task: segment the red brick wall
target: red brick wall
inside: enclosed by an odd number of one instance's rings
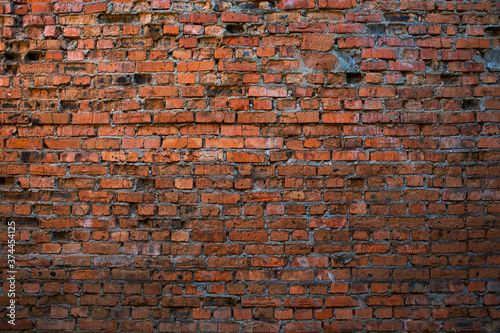
[[[17,330],[183,332],[500,331],[499,237],[500,192],[499,87],[500,55],[499,4],[495,1],[378,1],[348,0],[216,1],[58,2],[29,0],[0,2],[0,183],[1,245],[5,255],[9,220],[17,223]],[[0,329],[9,329],[2,306]],[[9,304],[5,283],[0,304]],[[6,281],[6,255],[0,261]]]

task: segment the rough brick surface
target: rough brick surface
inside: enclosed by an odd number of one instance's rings
[[[500,4],[496,1],[312,0],[246,1],[56,1],[0,1],[0,242],[5,254],[8,220],[17,225],[17,330],[87,332],[207,332],[500,331],[500,111]],[[6,282],[0,297],[0,330],[9,330],[4,307],[9,301]],[[6,278],[5,255],[0,262]]]

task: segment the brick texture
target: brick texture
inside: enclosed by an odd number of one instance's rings
[[[8,220],[17,222],[17,331],[122,332],[314,332],[387,331],[500,332],[500,83],[500,4],[496,1],[271,0],[267,1],[59,1],[0,1],[0,242],[5,255]],[[0,302],[0,330],[13,330],[7,323],[6,258],[1,260],[4,282]]]

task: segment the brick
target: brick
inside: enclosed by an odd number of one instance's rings
[[[201,196],[201,202],[206,203],[229,203],[233,204],[237,203],[240,199],[240,195],[236,194],[220,194],[206,193],[202,193]]]
[[[307,33],[303,35],[303,40],[301,46],[301,50],[325,51],[329,51],[334,45],[335,39],[333,35]]]
[[[334,69],[338,60],[336,56],[331,54],[323,53],[317,53],[307,52],[302,55],[305,66],[317,70],[327,70],[329,71]]]
[[[362,58],[368,58],[387,59],[396,59],[398,58],[398,54],[397,50],[391,49],[362,49],[362,55],[361,53]]]
[[[183,14],[179,17],[179,21],[183,23],[185,22],[192,23],[196,23],[200,24],[205,23],[216,23],[217,21],[217,15],[215,14]]]
[[[218,66],[218,70],[223,72],[228,71],[233,72],[231,71],[246,72],[252,72],[257,70],[257,63],[253,62],[245,61],[232,62],[226,61],[221,61]]]
[[[223,12],[221,16],[221,21],[224,22],[247,22],[245,23],[254,22],[258,22],[258,16],[254,15],[250,15],[238,13],[231,13]]]
[[[154,0],[151,5],[153,9],[160,9],[165,10],[170,8],[171,6],[171,1],[169,0]]]
[[[244,163],[263,163],[265,162],[265,158],[264,154],[258,153],[236,152],[232,151],[228,151],[226,154],[227,158],[225,159],[229,162]]]
[[[136,70],[139,72],[173,72],[174,70],[174,63],[170,62],[138,62],[136,65]]]
[[[206,71],[213,70],[215,66],[215,62],[213,61],[192,61],[190,62],[181,62],[177,63],[177,70],[180,71],[187,71],[191,72],[196,71]]]
[[[370,87],[364,88],[364,87],[359,89],[359,96],[362,97],[395,97],[396,93],[395,89],[394,88],[378,87]]]
[[[322,122],[325,123],[358,123],[359,121],[359,114],[355,113],[326,113],[322,115]]]
[[[198,25],[185,25],[184,27],[184,31],[183,31],[185,35],[199,35],[203,34],[203,27]]]
[[[101,3],[89,4],[85,5],[85,9],[84,10],[86,14],[90,14],[102,12],[106,12],[107,8],[107,4],[103,2]]]
[[[354,7],[356,6],[356,2],[353,0],[343,0],[339,1],[327,0],[320,0],[318,4],[319,8],[341,9],[355,8]]]
[[[283,139],[281,138],[247,138],[249,139],[245,139],[245,148],[267,149],[274,148],[282,148],[283,146]]]
[[[310,9],[315,7],[315,2],[310,0],[301,0],[291,1],[281,0],[278,4],[277,8],[281,10],[303,9]]]
[[[389,61],[389,68],[390,70],[401,71],[423,71],[425,70],[425,66],[424,62],[417,62],[397,61]]]

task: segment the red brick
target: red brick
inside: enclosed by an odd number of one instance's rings
[[[263,163],[265,162],[265,158],[264,154],[258,153],[237,152],[233,151],[228,151],[226,154],[228,163],[229,162],[244,163]]]
[[[297,9],[307,9],[314,8],[315,6],[315,2],[310,0],[303,0],[291,1],[281,0],[278,5],[278,9],[282,10]]]
[[[165,10],[170,8],[171,6],[171,1],[169,0],[154,0],[151,5],[153,9],[160,9]]]
[[[221,21],[224,22],[256,22],[258,21],[258,17],[259,16],[236,13],[231,13],[223,12],[221,16]]]
[[[303,41],[301,47],[302,51],[303,50],[328,51],[333,47],[335,39],[333,35],[321,34],[314,34],[308,33],[303,35]]]
[[[322,122],[325,123],[358,123],[359,121],[359,114],[355,113],[326,113],[322,115]]]
[[[184,14],[180,15],[179,20],[180,22],[199,23],[216,23],[217,21],[217,15],[215,14]]]
[[[318,4],[320,9],[321,8],[342,9],[354,8],[356,6],[356,2],[353,0],[342,0],[338,1],[328,0],[320,0]]]
[[[397,59],[398,57],[398,51],[394,49],[363,49],[362,52],[362,58],[370,58],[389,59]]]

